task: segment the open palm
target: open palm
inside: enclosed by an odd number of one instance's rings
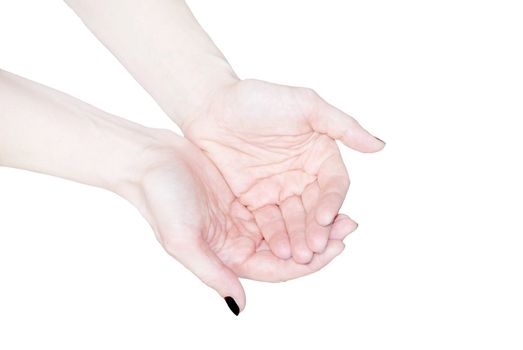
[[[342,240],[350,231],[349,218],[341,216],[337,218],[327,249],[323,253],[318,255],[307,265],[298,264],[291,259],[285,260],[274,255],[268,248],[261,235],[251,212],[238,202],[219,172],[209,159],[196,147],[188,141],[169,132],[164,146],[153,149],[147,156],[151,163],[142,179],[140,186],[134,195],[129,196],[152,226],[158,239],[167,251],[223,297],[232,296],[242,310],[245,304],[245,295],[238,277],[242,277],[265,281],[281,281],[299,277],[316,271],[323,267],[344,249]]]
[[[364,152],[375,152],[384,148],[384,143],[364,130],[354,119],[328,104],[310,89],[284,86],[253,80],[244,80],[215,92],[196,114],[182,125],[183,133],[203,150],[219,169],[239,202],[248,208],[253,215],[264,239],[276,257],[287,259],[292,256],[296,262],[304,264],[312,260],[315,253],[323,253],[328,246],[329,236],[348,189],[349,179],[338,148],[335,139],[356,150]],[[345,223],[346,227],[357,225],[349,219]]]

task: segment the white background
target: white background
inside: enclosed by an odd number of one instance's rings
[[[358,230],[346,239],[347,250],[318,274],[276,285],[245,280],[248,301],[246,309],[237,319],[218,296],[163,252],[148,226],[133,207],[111,193],[51,177],[0,167],[0,349],[473,349],[523,349],[522,255],[523,243],[522,129],[523,105],[523,12],[516,1],[290,1],[190,0],[194,13],[241,76],[312,87],[330,102],[355,116],[373,133],[388,142],[382,154],[364,155],[342,150],[353,182],[344,209],[361,224]],[[0,0],[0,68],[67,92],[112,113],[152,126],[174,128],[151,99],[61,1]]]

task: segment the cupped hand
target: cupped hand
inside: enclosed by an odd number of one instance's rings
[[[274,255],[268,248],[251,213],[236,199],[216,167],[198,148],[188,141],[169,132],[162,132],[160,144],[149,148],[143,157],[147,163],[139,184],[133,191],[128,191],[125,195],[141,212],[153,228],[157,237],[167,252],[183,264],[209,286],[213,288],[223,297],[233,297],[239,307],[238,313],[245,305],[245,296],[239,277],[265,281],[282,281],[302,276],[318,270],[328,263],[344,249],[342,240],[352,229],[349,218],[342,216],[337,217],[329,242],[324,252],[315,256],[308,265],[299,264],[291,259],[286,260]]]
[[[296,262],[305,264],[311,261],[316,253],[329,252],[329,237],[347,192],[349,184],[348,175],[335,140],[339,140],[352,149],[362,152],[375,152],[384,148],[384,143],[370,134],[352,118],[324,101],[311,89],[285,86],[254,80],[243,80],[214,91],[203,105],[184,122],[182,129],[186,137],[199,146],[218,168],[232,190],[238,202],[246,206],[253,215],[262,235],[276,258],[287,259],[292,256]],[[356,223],[344,215],[345,227],[351,230],[355,229]]]

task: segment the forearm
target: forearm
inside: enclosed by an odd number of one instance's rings
[[[87,26],[121,62],[135,78],[151,95],[169,116],[179,125],[183,124],[184,118],[191,116],[200,105],[202,100],[218,88],[235,82],[238,78],[219,50],[198,23],[183,0],[113,0],[109,1],[99,0],[66,0],[69,6],[77,13]]]
[[[149,129],[103,112],[72,97],[7,72],[0,70],[0,166],[14,167],[61,177],[75,181],[119,192],[125,187],[137,182],[143,166],[140,158],[145,156],[144,152],[157,142]]]

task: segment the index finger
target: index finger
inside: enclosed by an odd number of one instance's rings
[[[315,213],[316,222],[323,226],[328,226],[333,222],[341,207],[347,194],[350,182],[348,174],[340,154],[338,151],[324,161],[321,165],[318,172],[318,183],[320,192]]]

